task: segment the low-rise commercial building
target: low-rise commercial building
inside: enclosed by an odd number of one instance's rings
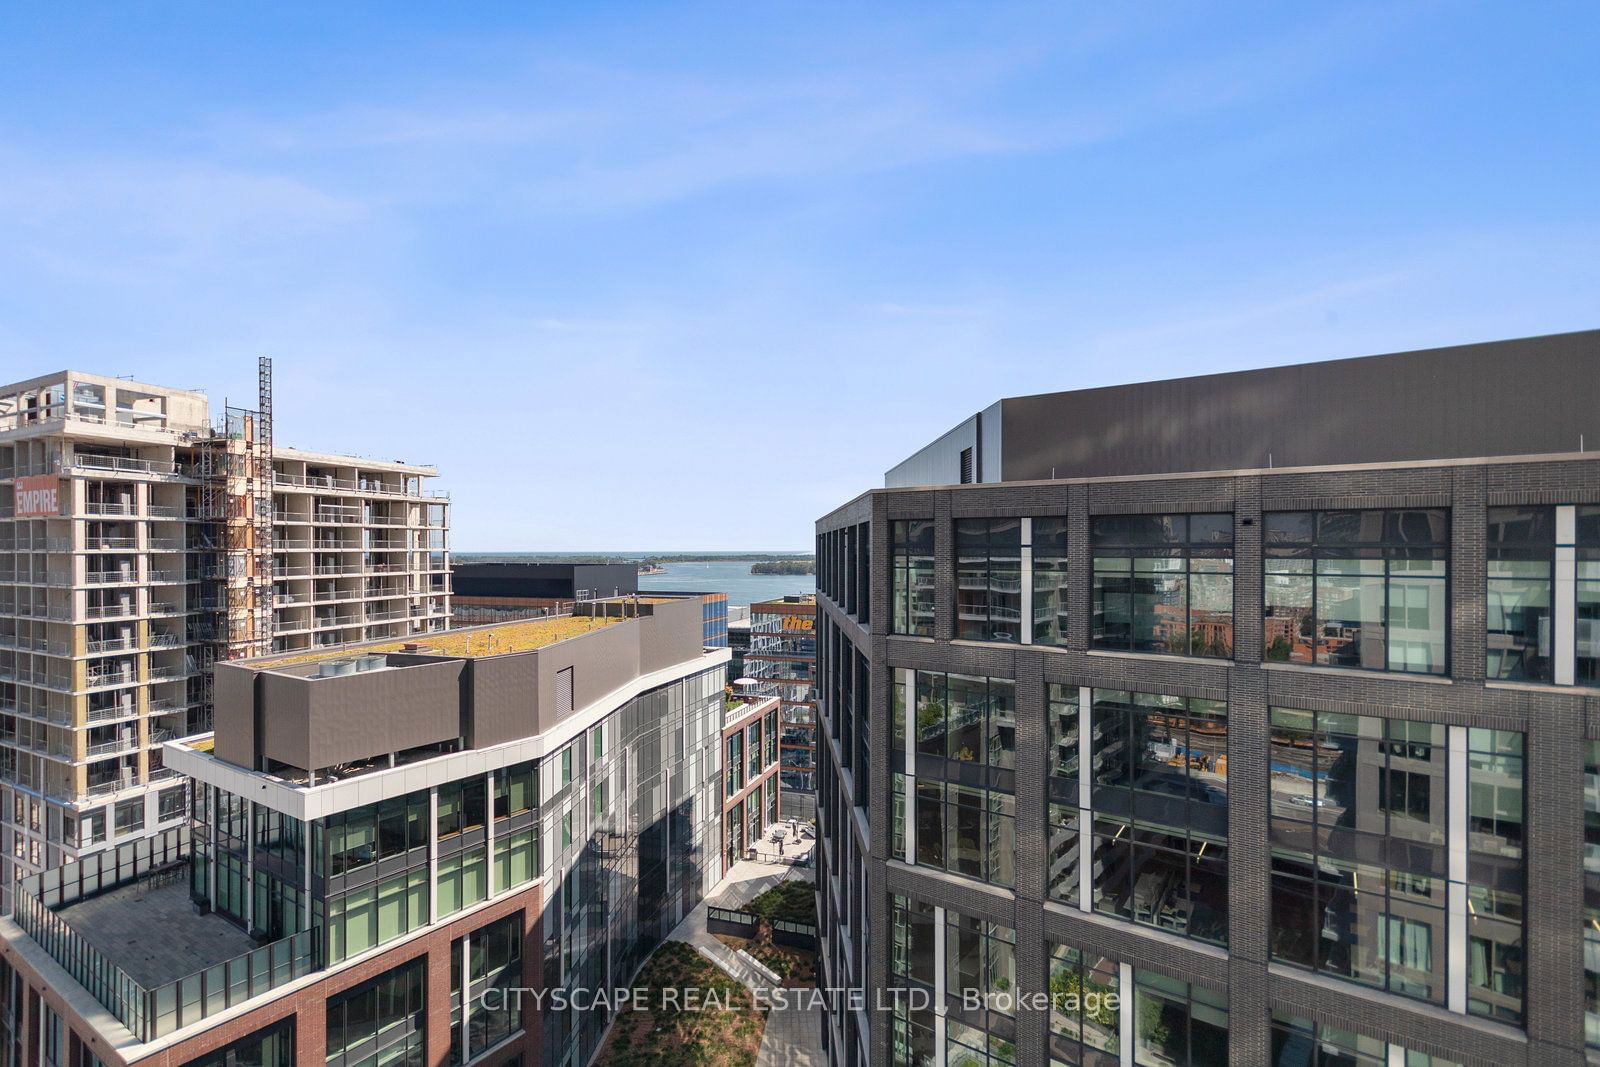
[[[165,1064],[585,1064],[597,1048],[615,1005],[595,997],[628,985],[642,961],[721,875],[725,650],[704,648],[702,604],[685,598],[654,603],[646,613],[558,617],[218,665],[215,733],[166,743],[167,764],[192,784],[189,825],[19,881],[15,914],[0,923],[0,1045],[11,1064]],[[521,987],[547,995],[499,995]]]
[[[638,565],[631,563],[580,563],[501,561],[455,562],[452,571],[454,625],[464,626],[567,613],[575,602],[629,595],[638,592]]]
[[[778,745],[779,703],[776,697],[730,695],[725,698],[722,734],[724,781],[722,840],[725,870],[754,850],[777,851],[777,845],[763,843],[769,829],[780,821],[780,790]]]

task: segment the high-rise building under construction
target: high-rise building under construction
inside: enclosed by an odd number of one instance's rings
[[[0,902],[8,910],[14,878],[180,823],[186,815],[183,784],[161,762],[161,741],[210,728],[212,661],[432,632],[449,625],[448,498],[424,487],[437,472],[429,467],[273,446],[271,363],[263,358],[255,408],[228,407],[214,420],[205,394],[67,370],[0,387]]]

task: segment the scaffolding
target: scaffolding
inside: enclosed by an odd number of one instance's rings
[[[216,659],[236,659],[268,654],[272,651],[273,615],[273,527],[272,362],[263,356],[258,364],[258,406],[254,410],[227,405],[223,416],[199,449],[201,540],[201,609],[215,620],[211,641],[201,650],[203,668]]]

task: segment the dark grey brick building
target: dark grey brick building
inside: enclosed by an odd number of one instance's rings
[[[869,991],[833,1001],[824,1032],[835,1064],[1577,1064],[1600,1060],[1600,450],[1600,331],[997,401],[888,472],[885,488],[866,493],[818,521],[819,871],[825,985]]]

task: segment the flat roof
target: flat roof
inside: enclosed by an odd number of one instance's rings
[[[417,654],[457,658],[479,658],[531,651],[625,621],[618,617],[561,616],[553,618],[515,621],[410,636],[406,638],[263,657],[244,662],[266,671],[301,664],[385,653],[413,651]]]
[[[63,922],[146,989],[154,989],[252,951],[259,946],[244,930],[214,913],[202,914],[190,899],[187,864],[156,873],[156,882],[137,881],[54,910]]]
[[[43,386],[61,383],[67,379],[157,395],[175,395],[192,397],[205,402],[208,398],[204,390],[165,386],[147,382],[80,371],[68,368],[55,372],[15,382],[0,385],[0,393],[18,392]]]

